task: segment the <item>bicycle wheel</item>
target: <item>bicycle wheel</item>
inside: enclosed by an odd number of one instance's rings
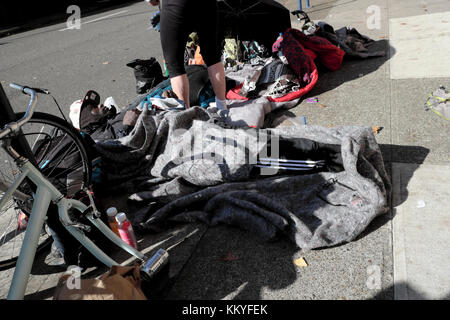
[[[86,186],[90,185],[91,172],[92,168],[86,145],[80,133],[68,123],[58,117],[48,114],[35,112],[30,120],[22,128],[22,134],[26,139],[33,153],[39,169],[42,173],[63,195],[71,197],[78,193]],[[25,233],[27,219],[30,214],[33,200],[32,196],[36,187],[29,181],[25,180],[20,186],[17,192],[4,207],[0,209],[0,270],[12,267],[16,264]],[[13,182],[19,171],[13,160],[3,151],[0,155],[0,185],[3,181],[3,188],[0,188],[0,197],[4,192],[4,185],[8,186]],[[37,253],[49,245],[52,239],[48,231],[43,230],[38,244]],[[21,118],[24,113],[18,113],[16,118]]]

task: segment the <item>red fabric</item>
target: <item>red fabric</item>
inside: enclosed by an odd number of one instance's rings
[[[317,58],[317,54],[315,52],[305,48],[305,50],[304,48],[306,54],[307,54],[312,58],[310,59],[315,60]]]
[[[341,66],[345,52],[323,37],[313,36],[307,36],[299,30],[291,28],[286,30],[283,36],[283,41],[281,44],[281,50],[286,57],[285,50],[290,50],[292,46],[302,46],[303,50],[309,49],[317,54],[319,61],[327,68],[332,71],[338,70]],[[290,62],[288,58],[289,64]]]
[[[238,95],[243,85],[243,83],[242,83],[237,86],[229,90],[226,95],[226,99],[231,100],[249,100],[249,98]]]

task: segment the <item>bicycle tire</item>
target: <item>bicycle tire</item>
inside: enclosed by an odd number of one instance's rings
[[[67,152],[61,156],[80,157],[79,165],[63,170],[56,170],[65,159],[60,157],[45,161],[45,169],[42,165],[39,170],[66,196],[72,196],[86,186],[90,186],[92,170],[91,161],[86,145],[82,136],[72,125],[60,118],[47,113],[35,112],[32,117],[22,128],[22,133],[28,141],[35,157],[35,163],[42,163],[43,159],[60,145],[52,145],[53,142],[69,141]],[[6,209],[0,207],[0,270],[4,270],[15,266],[23,239],[20,235],[25,233],[19,229],[19,213],[30,214],[31,203],[25,203],[21,200],[12,199],[5,205]],[[17,168],[11,159],[7,164],[4,160],[0,165],[0,180],[3,179],[7,183],[11,183],[18,172],[14,172]],[[48,234],[43,234],[39,241],[36,254],[41,252],[51,244],[53,238]],[[33,192],[27,183],[23,182],[18,189],[29,196]],[[69,185],[69,177],[76,176],[76,184]],[[9,243],[11,239],[20,241],[17,245]],[[64,181],[64,174],[66,174],[66,185],[56,181]],[[22,117],[25,113],[16,113],[18,119]],[[35,148],[38,142],[41,148]],[[12,248],[12,254],[7,253]],[[51,167],[54,170],[46,170]],[[45,147],[42,153],[42,146]],[[7,179],[8,175],[12,179]],[[4,216],[7,212],[9,216]],[[9,234],[14,231],[14,235]],[[10,215],[11,219],[7,221]],[[6,221],[8,225],[4,226]],[[7,240],[9,244],[5,245]]]

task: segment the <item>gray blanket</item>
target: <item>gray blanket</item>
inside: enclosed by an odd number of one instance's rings
[[[353,240],[364,230],[375,217],[388,212],[391,188],[380,150],[371,129],[367,127],[349,126],[330,128],[315,126],[296,126],[277,129],[226,129],[212,122],[212,116],[198,106],[184,111],[172,111],[154,115],[146,111],[140,115],[135,128],[130,135],[118,140],[97,144],[96,148],[101,154],[110,182],[135,179],[134,190],[129,189],[131,200],[140,201],[144,207],[135,213],[134,223],[147,231],[159,231],[169,221],[187,222],[202,221],[211,225],[222,223],[238,226],[255,233],[268,241],[283,234],[304,250],[335,245]],[[342,172],[321,172],[292,175],[266,175],[253,180],[251,174],[259,153],[265,149],[265,135],[270,134],[286,138],[304,138],[319,142],[340,145],[344,168]],[[155,202],[161,204],[157,210],[148,204]]]

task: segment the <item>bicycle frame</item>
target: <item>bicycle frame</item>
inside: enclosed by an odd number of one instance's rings
[[[12,196],[24,179],[28,177],[37,187],[29,220],[9,291],[7,300],[16,300],[23,299],[31,270],[35,256],[40,234],[44,224],[49,206],[52,200],[57,205],[59,217],[64,226],[78,241],[98,259],[108,267],[119,264],[108,256],[99,248],[80,230],[82,227],[72,222],[68,214],[68,209],[73,208],[83,213],[87,212],[86,216],[92,223],[96,227],[110,240],[122,249],[126,251],[140,260],[145,261],[147,257],[123,241],[104,224],[99,218],[95,217],[93,213],[88,211],[89,207],[77,200],[65,198],[59,190],[55,187],[41,174],[39,170],[26,159],[21,160],[18,164],[21,172],[6,192],[0,201],[0,208],[2,208]]]

